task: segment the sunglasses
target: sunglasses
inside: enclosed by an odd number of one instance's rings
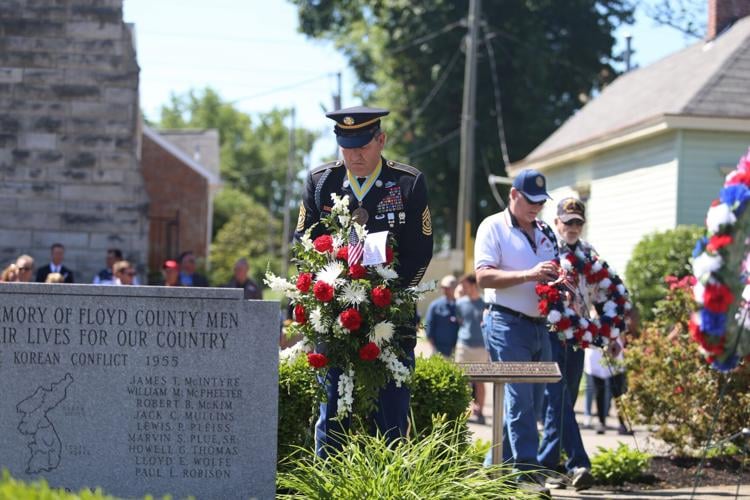
[[[19,267],[18,270],[21,271],[30,271],[33,269],[30,267]]]
[[[578,219],[573,219],[562,223],[566,226],[577,226],[582,227],[584,224],[584,222]]]
[[[527,203],[531,205],[538,206],[543,206],[546,202],[548,200],[544,199],[542,200],[537,202],[533,201],[529,198],[523,193],[521,191],[521,194]]]

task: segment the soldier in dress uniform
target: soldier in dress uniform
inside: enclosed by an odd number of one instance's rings
[[[390,112],[384,109],[361,107],[354,107],[326,113],[336,123],[334,130],[344,160],[330,162],[313,169],[307,179],[294,238],[300,238],[306,230],[330,212],[333,204],[330,194],[349,195],[351,213],[370,233],[388,231],[395,237],[398,261],[399,287],[416,286],[420,281],[432,257],[433,242],[431,217],[427,202],[427,190],[424,175],[414,167],[383,158],[382,153],[387,137],[380,127],[381,118]],[[380,394],[377,410],[373,416],[373,427],[391,439],[405,435],[409,410],[410,394],[407,387],[397,388],[392,381]],[[336,439],[348,426],[349,422],[334,420],[337,409],[337,388],[340,371],[332,367],[326,381],[328,399],[321,405],[320,416],[316,425],[316,450],[319,456],[326,456],[328,446],[336,449],[340,446]],[[413,368],[416,339],[415,328],[403,328],[396,331],[406,355],[404,362]],[[321,224],[313,229],[313,239],[326,231]]]

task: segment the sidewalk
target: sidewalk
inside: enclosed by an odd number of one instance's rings
[[[593,489],[577,492],[572,489],[552,490],[552,498],[601,499],[658,499],[662,498],[679,499],[688,499],[692,498],[704,500],[750,499],[750,484],[741,485],[739,495],[735,496],[738,486],[732,485],[699,487],[693,497],[691,488],[648,490],[633,492],[615,492],[607,490]],[[595,430],[582,428],[584,400],[582,395],[578,398],[575,410],[585,448],[590,457],[598,454],[598,448],[616,448],[621,442],[632,448],[647,452],[653,455],[664,455],[668,453],[668,447],[662,442],[651,437],[645,426],[638,425],[634,426],[634,436],[618,435],[617,430],[618,422],[614,410],[607,421],[608,427],[604,434],[597,434]],[[479,425],[470,420],[469,429],[476,439],[492,442],[492,384],[485,384],[487,397],[484,405],[485,425]],[[421,338],[416,349],[416,356],[431,356],[431,346]]]

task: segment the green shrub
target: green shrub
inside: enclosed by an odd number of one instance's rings
[[[317,412],[314,404],[317,387],[317,381],[304,356],[299,356],[289,360],[281,360],[279,367],[279,382],[278,457],[279,463],[297,447],[307,447],[312,448],[314,440],[313,427],[313,419]]]
[[[453,363],[440,356],[433,356],[428,358],[420,357],[416,359],[416,367],[411,382],[411,408],[413,419],[413,429],[418,433],[428,432],[432,428],[433,416],[446,415],[448,422],[457,420],[466,413],[471,397],[471,392],[466,375]]]
[[[695,243],[704,234],[704,229],[697,226],[679,226],[672,230],[653,233],[644,237],[635,247],[625,271],[625,280],[632,299],[640,312],[642,320],[646,321],[654,318],[653,308],[655,304],[666,296],[667,288],[663,279],[669,275],[681,278],[692,273],[690,260]]]
[[[720,409],[711,441],[733,434],[745,426],[750,419],[750,367],[747,363],[728,376],[711,369],[700,353],[698,344],[690,338],[687,327],[689,317],[694,307],[690,289],[677,288],[669,292],[668,297],[656,305],[657,319],[644,325],[640,337],[630,342],[625,355],[629,390],[623,397],[623,408],[633,421],[654,426],[654,435],[674,447],[678,453],[693,453],[706,445],[716,410]],[[724,400],[717,404],[720,392],[726,383]]]
[[[617,485],[621,484],[627,481],[634,482],[650,467],[651,457],[649,454],[633,449],[620,442],[616,449],[607,449],[603,447],[598,447],[599,453],[591,459],[592,465],[591,473],[598,482],[606,484]]]
[[[416,359],[416,368],[411,381],[411,391],[412,431],[420,434],[429,432],[433,425],[433,416],[445,415],[447,420],[454,421],[460,418],[467,410],[471,395],[465,375],[451,362],[440,357],[424,358]],[[316,391],[320,390],[313,372],[308,366],[304,355],[292,359],[279,361],[279,406],[278,457],[280,462],[298,447],[312,448],[314,441],[313,425],[319,411],[314,404]],[[363,416],[355,416],[353,427],[358,431],[369,427],[363,420]]]
[[[357,499],[377,497],[383,499],[427,498],[434,499],[536,498],[532,494],[517,490],[514,474],[505,466],[483,467],[464,451],[462,429],[466,427],[466,419],[436,424],[432,431],[419,439],[402,439],[390,444],[381,436],[374,437],[362,434],[352,435],[341,452],[322,460],[315,457],[314,452],[308,449],[301,450],[277,477],[277,498],[334,499]]]
[[[59,488],[51,488],[45,480],[40,480],[29,483],[12,478],[9,472],[4,469],[0,481],[0,500],[113,500],[117,500],[116,497],[104,494],[100,488],[93,491],[86,489],[82,489],[79,493],[68,492]],[[154,496],[146,495],[143,500],[153,500]],[[165,500],[170,497],[164,496]]]

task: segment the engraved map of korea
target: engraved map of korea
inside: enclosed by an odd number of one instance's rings
[[[48,417],[48,413],[59,405],[67,397],[67,389],[73,381],[71,373],[66,373],[65,377],[51,384],[48,388],[42,385],[38,387],[33,394],[20,402],[16,407],[17,411],[23,415],[17,428],[19,432],[30,439],[28,446],[31,452],[30,458],[27,463],[26,472],[30,474],[53,470],[59,466],[62,447],[62,443],[52,422]]]

